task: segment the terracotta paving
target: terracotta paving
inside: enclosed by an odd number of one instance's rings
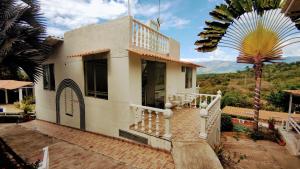
[[[172,134],[172,141],[200,141],[199,135],[200,125],[200,120],[199,109],[191,108],[183,108],[181,109],[176,109],[172,110],[173,112],[173,116],[171,120],[171,124],[172,126],[171,130]],[[152,113],[151,120],[152,118],[151,128],[152,132],[151,133],[147,132],[149,131],[149,119],[149,115],[146,111],[145,116],[145,122],[144,126],[145,130],[143,132],[142,130],[142,126],[141,122],[137,125],[139,126],[137,130],[135,131],[137,131],[152,135],[155,135],[156,123],[155,124],[156,117],[154,113]],[[164,133],[163,127],[161,126],[164,126],[164,120],[163,115],[159,114],[159,137],[162,137]],[[133,124],[130,128],[130,129],[135,130]]]
[[[84,149],[104,155],[113,159],[124,163],[130,166],[138,168],[156,168],[154,169],[160,168],[164,169],[175,168],[173,159],[170,153],[165,152],[158,150],[124,141],[119,140],[95,134],[57,125],[50,123],[37,120],[20,124],[27,128],[32,130],[36,130],[42,133],[65,141],[69,143],[77,145]]]
[[[174,110],[173,109],[174,115],[171,121],[172,125],[172,133],[173,137],[172,141],[197,141],[202,140],[199,138],[200,124],[200,120],[199,109],[191,108],[182,108],[184,109]]]

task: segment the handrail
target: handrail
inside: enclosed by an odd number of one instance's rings
[[[141,131],[147,133],[151,134],[154,132],[155,136],[159,137],[161,136],[160,125],[160,118],[159,114],[162,114],[164,119],[164,125],[162,126],[164,130],[164,132],[162,136],[166,139],[170,140],[172,136],[171,131],[171,124],[170,120],[173,114],[172,110],[170,108],[173,106],[169,103],[165,104],[166,109],[162,109],[151,107],[133,104],[129,104],[131,108],[135,109],[134,114],[135,112],[135,119],[134,126],[135,130],[141,129]],[[148,116],[144,114],[147,114],[144,112],[148,112]],[[148,126],[147,123],[144,122],[148,121]],[[154,118],[151,116],[154,115]],[[151,125],[153,124],[154,126]]]
[[[142,49],[163,54],[165,55],[169,54],[169,37],[166,36],[162,34],[156,30],[132,18],[130,20],[130,38],[129,47],[132,48]]]
[[[161,113],[166,112],[166,109],[161,109],[152,107],[139,105],[135,104],[130,104],[130,107],[135,107],[149,110],[157,112],[163,112]]]
[[[41,161],[40,166],[39,165],[38,169],[49,169],[49,154],[48,147],[49,146],[43,148],[43,161]]]
[[[220,117],[221,101],[221,91],[218,91],[218,94],[210,97],[213,99],[208,105],[206,103],[205,106],[200,107],[200,135],[199,133],[200,138],[207,139],[209,131],[213,125],[216,120],[220,118],[217,117]]]
[[[291,117],[289,118],[289,122],[296,131],[299,135],[300,133],[300,127],[295,120]]]
[[[207,106],[206,110],[210,110],[215,104],[218,104],[216,103],[220,100],[218,99],[222,96],[216,96],[216,98]]]
[[[133,18],[132,17],[132,21],[137,23],[149,29],[150,29],[155,32],[161,36],[165,37],[166,38],[170,38],[166,36],[152,28],[145,24]]]

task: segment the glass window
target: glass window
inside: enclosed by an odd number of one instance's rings
[[[105,58],[101,59],[88,60],[84,61],[85,71],[85,92],[87,96],[90,96],[98,98],[107,99],[108,99],[108,78],[107,63],[107,59]]]
[[[192,80],[193,72],[192,68],[188,67],[186,67],[185,70],[185,88],[192,88]]]
[[[43,65],[43,83],[44,89],[49,90],[55,90],[55,84],[54,69],[54,64],[46,64],[48,65]]]

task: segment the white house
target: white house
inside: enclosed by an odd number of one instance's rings
[[[144,138],[151,140],[150,145],[167,149],[164,141],[169,140],[171,136],[168,119],[173,115],[164,109],[166,103],[177,93],[196,93],[196,70],[199,65],[180,60],[180,43],[160,33],[155,22],[149,22],[148,26],[128,16],[100,24],[93,24],[66,32],[63,39],[53,37],[49,37],[46,42],[56,47],[53,55],[44,64],[44,77],[35,85],[37,118],[59,124],[114,137],[140,140]],[[144,110],[148,110],[148,122],[151,126],[151,112],[158,117],[152,121],[156,126],[156,130],[159,126],[158,115],[164,115],[166,122],[161,128],[165,127],[164,139],[147,134],[143,134],[130,130],[130,125],[142,123],[146,120]],[[134,113],[134,109],[143,111]],[[196,102],[196,97],[190,100]]]

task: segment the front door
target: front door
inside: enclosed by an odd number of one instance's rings
[[[154,107],[159,108],[164,108],[165,103],[166,91],[166,64],[162,62],[143,60],[142,63],[142,104],[146,106]]]

